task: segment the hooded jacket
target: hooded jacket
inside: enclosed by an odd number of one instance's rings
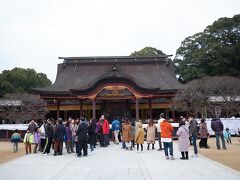
[[[160,123],[161,133],[161,137],[164,138],[172,138],[173,128],[171,124],[166,120],[162,120],[164,121]]]

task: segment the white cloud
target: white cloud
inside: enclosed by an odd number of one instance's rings
[[[174,54],[181,42],[186,37],[201,31],[208,25],[219,18],[226,16],[231,17],[235,14],[239,13],[240,1],[238,0],[172,0],[113,0],[90,0],[86,1],[74,0],[43,0],[39,1],[25,0],[0,0],[0,71],[16,67],[33,68],[39,72],[43,72],[47,74],[50,79],[54,81],[56,73],[57,64],[62,62],[56,58],[59,56],[88,56],[111,55],[127,55],[146,46],[153,46],[164,51],[166,54]]]

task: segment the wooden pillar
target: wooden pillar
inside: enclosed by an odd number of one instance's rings
[[[176,111],[172,110],[172,115],[173,121],[177,120],[175,118],[175,112]]]
[[[149,118],[152,119],[152,99],[149,99]]]
[[[84,116],[83,115],[83,100],[81,98],[80,103],[80,117]]]
[[[96,98],[92,99],[92,118],[96,119],[96,99],[94,99]]]
[[[131,113],[129,113],[129,104],[127,99],[125,102],[125,114],[124,115],[126,116],[130,116]],[[130,109],[131,109],[131,108],[130,107]]]
[[[136,119],[138,122],[139,118],[139,105],[137,97],[135,100],[135,104],[136,114]]]
[[[57,120],[60,116],[60,100],[57,100]]]
[[[67,115],[67,110],[64,110],[64,121],[67,121],[68,120]]]
[[[8,140],[8,134],[9,134],[7,129],[6,131],[6,135],[5,139]]]

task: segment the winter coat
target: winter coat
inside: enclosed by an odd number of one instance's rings
[[[160,125],[162,121],[163,123],[164,118],[160,118],[158,121],[157,130],[157,132],[161,132],[161,130]]]
[[[64,141],[64,137],[66,134],[66,130],[64,125],[62,124],[57,124],[55,128],[54,134],[53,137],[54,140],[63,141]]]
[[[34,144],[40,144],[40,141],[41,137],[39,132],[35,132],[34,135]]]
[[[144,136],[145,134],[143,129],[141,128],[143,127],[138,127],[137,125],[136,130],[135,139],[135,143],[140,144],[144,144]]]
[[[25,143],[29,142],[27,143],[33,144],[34,142],[34,138],[33,134],[29,132],[30,133],[27,133],[25,134],[23,142]]]
[[[14,133],[13,135],[12,133],[11,140],[12,144],[14,142],[20,142],[21,140],[20,134],[18,133]]]
[[[37,127],[36,123],[34,122],[32,123],[30,123],[28,127],[29,130],[32,134],[34,132]]]
[[[160,122],[161,133],[161,137],[164,138],[172,138],[173,128],[172,126],[168,121],[164,120],[161,124]]]
[[[76,134],[78,137],[78,141],[87,141],[88,137],[88,124],[84,121],[80,123],[78,127],[77,133]]]
[[[102,129],[103,135],[108,135],[110,132],[109,124],[107,120],[105,118],[102,125]]]
[[[199,131],[197,125],[198,127],[198,122],[194,119],[190,121],[189,126],[189,132],[191,136],[198,136]]]
[[[45,128],[46,124],[43,124],[40,128],[40,133],[41,139],[46,139]]]
[[[185,152],[189,150],[190,141],[189,140],[190,135],[189,134],[189,130],[187,126],[183,125],[180,127],[179,127],[176,133],[176,134],[178,137],[178,147],[180,152]]]
[[[52,125],[47,123],[45,126],[45,134],[46,138],[52,138],[53,136],[53,126]]]
[[[112,123],[112,131],[119,131],[120,129],[120,122],[118,120],[114,120]]]
[[[65,137],[65,141],[71,141],[72,139],[72,131],[70,127],[65,127],[66,135]]]
[[[122,141],[127,142],[132,141],[131,130],[131,125],[128,123],[123,123],[122,128]]]
[[[147,129],[147,142],[150,143],[155,143],[156,131],[157,128],[155,124],[152,125],[154,126],[149,126],[148,124]]]
[[[90,144],[95,144],[96,138],[95,130],[96,128],[96,123],[91,123],[88,128],[88,133],[89,137],[88,142]]]
[[[213,118],[211,121],[211,127],[214,132],[223,132],[224,126],[223,128],[223,124],[219,118]]]
[[[199,130],[200,138],[207,138],[209,134],[208,131],[206,122],[201,122],[199,125]]]
[[[223,135],[224,133],[224,138],[227,140],[231,139],[231,133],[228,131],[224,131]]]

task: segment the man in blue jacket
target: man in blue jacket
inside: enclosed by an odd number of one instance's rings
[[[120,128],[120,124],[119,120],[116,120],[118,119],[114,116],[112,124],[112,130],[114,134],[114,142],[115,144],[119,144],[118,136],[119,134]]]

